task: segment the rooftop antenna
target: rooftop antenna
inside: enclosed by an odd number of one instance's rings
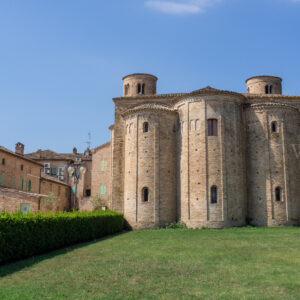
[[[85,142],[88,146],[88,149],[90,149],[91,143],[91,134],[89,131],[88,136],[88,140],[89,141]]]

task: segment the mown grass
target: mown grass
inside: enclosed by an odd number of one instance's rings
[[[285,299],[300,299],[300,228],[295,227],[283,228],[259,228],[247,227],[218,230],[202,230],[172,229],[135,231],[109,237],[95,242],[83,244],[12,264],[0,267],[0,299],[134,299]]]

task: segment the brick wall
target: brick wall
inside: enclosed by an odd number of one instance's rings
[[[40,198],[41,195],[37,194],[24,192],[13,189],[4,188],[0,187],[0,211],[5,210],[11,212],[20,211],[21,205],[21,204],[25,204],[29,205],[30,209],[31,212],[35,212],[40,209],[39,208]]]
[[[95,149],[94,148],[92,159],[92,178],[91,193],[92,197],[98,195],[105,200],[108,207],[111,207],[111,181],[112,183],[111,176],[111,143],[107,143]]]
[[[40,173],[42,166],[38,164],[25,159],[23,157],[14,155],[14,154],[4,151],[0,149],[0,185],[4,187],[26,191],[29,191],[33,193],[39,193],[39,187]]]
[[[64,184],[54,180],[45,178],[43,177],[41,180],[41,194],[46,195],[53,194],[53,196],[58,199],[54,201],[53,202],[52,209],[50,209],[51,210],[53,211],[58,210],[62,211],[69,210],[71,206],[70,205],[70,194],[71,196],[70,186]],[[47,197],[43,197],[42,201],[41,202],[41,211],[45,211],[49,210],[47,206],[48,202]]]

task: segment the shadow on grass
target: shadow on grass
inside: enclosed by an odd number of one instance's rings
[[[87,246],[106,240],[114,238],[123,234],[127,234],[127,230],[122,232],[118,233],[100,238],[92,241],[81,243],[74,245],[69,246],[59,249],[43,254],[42,254],[29,258],[19,261],[13,262],[9,262],[0,266],[0,278],[4,277],[36,264],[48,259],[50,259],[56,256],[62,255]]]

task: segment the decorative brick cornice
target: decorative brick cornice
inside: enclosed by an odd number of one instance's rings
[[[273,99],[285,99],[298,100],[300,103],[300,96],[292,95],[273,94],[251,94],[245,93],[241,95],[243,95],[248,99],[263,99],[269,101]]]
[[[187,93],[179,96],[172,100],[173,105],[179,104],[186,101],[191,102],[205,101],[205,96],[232,96],[236,98],[234,99],[238,98],[242,101],[246,100],[245,96],[242,94],[231,91],[221,90],[213,88],[209,86],[206,87],[189,93]],[[196,96],[201,96],[199,97]]]
[[[127,100],[146,100],[151,99],[149,100],[156,99],[154,100],[160,99],[171,98],[175,98],[175,97],[187,95],[189,93],[172,93],[168,94],[162,94],[146,95],[128,96],[117,97],[113,98],[114,103],[115,102]]]
[[[28,192],[23,191],[11,188],[4,187],[0,187],[0,192],[7,193],[11,193],[17,195],[25,195],[27,196],[40,198],[41,197],[47,197],[47,195],[41,194],[36,193]]]
[[[132,114],[139,112],[150,111],[159,111],[167,113],[177,113],[177,111],[168,106],[157,104],[145,104],[143,105],[142,105],[129,109],[122,113],[122,116],[125,117]]]
[[[272,103],[261,103],[251,104],[245,105],[245,108],[254,110],[263,111],[271,109],[276,109],[280,110],[285,109],[290,109],[300,113],[299,109],[298,108],[288,104],[271,102]]]
[[[278,76],[270,75],[255,75],[257,76],[252,76],[246,79],[245,81],[246,83],[250,80],[255,79],[260,79],[269,78],[276,79],[282,81],[282,78]]]
[[[159,79],[155,76],[151,74],[147,73],[131,73],[133,74],[129,74],[123,77],[122,80],[126,79],[127,77],[142,76],[147,77],[151,77],[156,80],[157,80]]]

